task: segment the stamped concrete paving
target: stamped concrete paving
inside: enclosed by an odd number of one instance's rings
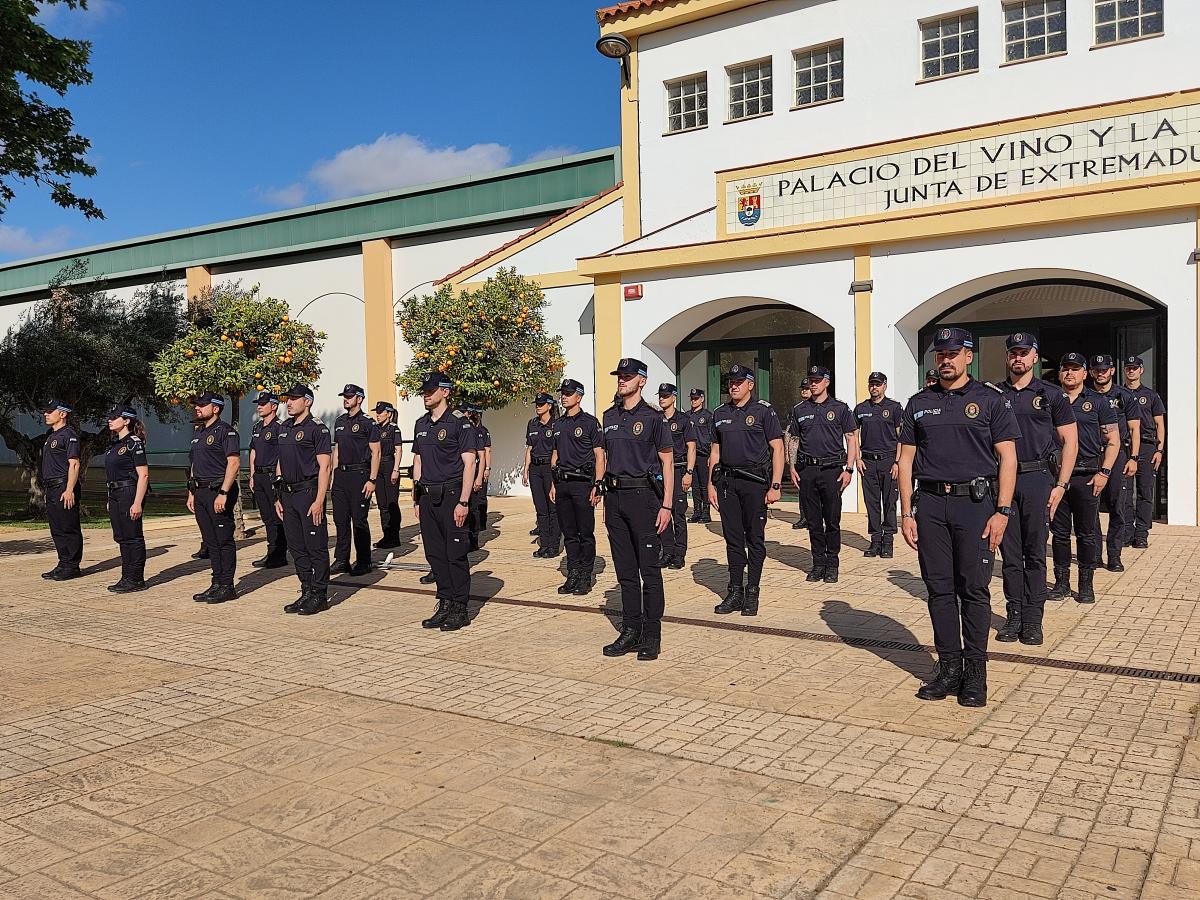
[[[990,667],[991,703],[984,711],[916,701],[917,678],[931,666],[930,636],[914,554],[902,547],[894,560],[863,559],[862,519],[850,518],[840,585],[806,585],[807,543],[785,512],[771,522],[761,616],[720,620],[710,612],[725,584],[717,528],[692,525],[690,567],[667,575],[668,613],[688,622],[666,624],[660,661],[606,660],[598,650],[615,632],[603,609],[619,607],[612,570],[602,570],[592,596],[563,598],[555,562],[530,560],[528,504],[504,499],[492,504],[500,531],[474,559],[475,622],[454,635],[419,628],[432,603],[416,568],[342,580],[333,611],[307,620],[281,614],[296,585],[288,573],[249,570],[257,543],[244,547],[240,600],[214,608],[189,599],[207,580],[204,564],[189,560],[195,533],[167,522],[150,532],[152,591],[124,597],[111,596],[113,545],[98,532],[87,534],[86,579],[56,586],[37,577],[53,564],[43,534],[0,535],[2,678],[0,682],[0,897],[362,897],[545,898],[1194,897],[1200,894],[1200,684],[1055,667],[1055,661],[1200,675],[1200,530],[1158,527],[1150,551],[1127,551],[1127,573],[1098,575],[1098,605],[1051,604],[1046,646],[993,645],[1016,658]],[[397,561],[420,562],[419,545],[409,543]]]

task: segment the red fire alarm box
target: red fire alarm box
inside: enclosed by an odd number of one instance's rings
[[[643,284],[624,285],[624,297],[625,301],[638,300],[643,297]]]

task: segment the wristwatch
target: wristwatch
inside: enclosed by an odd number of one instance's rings
[[[843,472],[854,474],[852,473],[856,470],[852,466],[847,465],[842,467]]]
[[[690,476],[694,474],[694,470],[692,469],[686,469],[684,474]]]
[[[467,507],[468,509],[470,505],[468,501],[460,500],[457,503],[458,506]]]
[[[781,490],[781,483],[777,482],[773,482],[775,483],[771,483],[770,488],[772,490]]]
[[[1011,516],[1013,512],[1013,508],[1010,506],[995,506],[995,513],[1000,514],[1006,516]]]
[[[226,496],[229,492],[223,488],[219,489],[215,492],[219,495]]]
[[[1060,488],[1064,490],[1069,490],[1069,483],[1063,482],[1056,482],[1055,487]]]
[[[1107,477],[1111,476],[1112,471],[1110,467],[1099,467],[1099,473]]]

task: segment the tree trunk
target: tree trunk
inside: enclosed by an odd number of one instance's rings
[[[44,488],[39,478],[41,450],[45,440],[45,434],[31,438],[16,429],[8,418],[0,418],[0,437],[8,448],[17,455],[23,472],[28,479],[26,516],[30,518],[43,518],[46,513],[46,501]]]
[[[235,540],[242,540],[245,536],[245,520],[243,502],[243,495],[240,469],[235,481],[238,487],[234,512],[235,520]],[[237,394],[231,394],[230,401],[232,406],[231,423],[234,429],[239,433],[239,446],[241,439],[240,422],[240,403],[243,395]]]

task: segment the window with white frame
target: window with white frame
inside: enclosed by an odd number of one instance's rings
[[[920,22],[922,50],[921,77],[926,80],[978,70],[978,17],[977,10],[936,18]]]
[[[1005,5],[1005,62],[1016,62],[1066,52],[1066,0],[1016,0]]]
[[[843,41],[831,43],[795,52],[796,90],[795,107],[803,107],[843,98]]]
[[[705,127],[708,123],[707,94],[707,77],[705,73],[666,82],[667,102],[667,132],[672,133]]]
[[[770,113],[772,109],[772,60],[768,58],[763,60],[727,67],[729,89],[728,120],[733,121]]]
[[[1164,0],[1095,0],[1095,44],[1102,45],[1132,40],[1142,37],[1162,34],[1164,30]]]

